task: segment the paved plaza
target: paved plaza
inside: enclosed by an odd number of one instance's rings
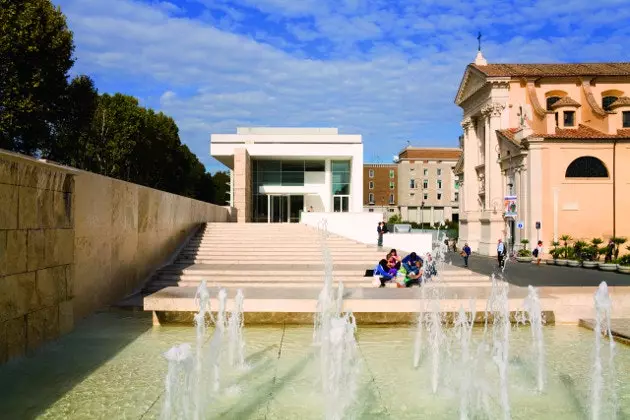
[[[630,275],[613,272],[606,272],[595,269],[588,269],[545,265],[543,260],[540,266],[529,263],[508,263],[504,273],[504,278],[511,284],[523,287],[530,285],[537,287],[597,287],[603,280],[610,286],[630,286]],[[474,272],[490,276],[493,273],[498,273],[497,259],[478,255],[472,255],[469,260],[469,269]],[[463,267],[463,260],[458,254],[450,252],[447,258],[451,260],[453,265]]]

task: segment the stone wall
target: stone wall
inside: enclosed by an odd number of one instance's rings
[[[0,151],[0,363],[26,353],[72,329],[76,321],[116,301],[139,288],[157,268],[166,263],[185,238],[202,222],[229,222],[232,209],[206,203],[94,174],[44,162],[20,155]]]
[[[72,170],[12,154],[0,153],[0,363],[34,349],[43,343],[71,330],[73,326],[73,315],[72,298],[73,293],[72,270],[74,243],[73,216],[72,210],[73,184]]]
[[[75,179],[75,297],[74,305],[75,319],[88,315],[96,309],[107,305],[139,288],[153,271],[167,260],[192,230],[203,222],[229,222],[229,209],[102,176],[86,172],[79,172]]]
[[[234,163],[233,178],[234,186],[233,191],[234,195],[233,199],[233,203],[236,213],[237,222],[241,223],[250,222],[252,217],[252,185],[251,162],[247,149],[243,148],[238,148],[234,150]]]

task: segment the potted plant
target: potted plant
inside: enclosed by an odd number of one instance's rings
[[[617,259],[618,268],[617,268],[620,273],[629,274],[630,274],[630,254],[627,254]],[[630,245],[625,248],[629,251],[630,251]]]
[[[548,265],[555,265],[558,257],[558,248],[560,244],[556,241],[552,241],[551,244],[552,248],[550,249],[549,254],[552,258],[550,259],[546,259],[545,262]]]
[[[528,239],[523,239],[520,241],[522,245],[522,248],[518,250],[516,258],[518,262],[531,262],[533,258],[532,255],[531,251],[527,248],[527,244],[529,243]]]
[[[581,265],[585,268],[594,268],[598,266],[598,262],[600,253],[600,246],[603,241],[599,238],[593,238],[590,245],[585,248],[583,253],[584,257]]]
[[[613,250],[612,261],[608,262],[599,262],[599,269],[603,271],[617,271],[617,265],[616,261],[618,257],[619,253],[619,246],[626,242],[626,238],[620,237],[612,237],[611,240],[615,246]],[[607,247],[603,247],[603,253],[607,253]]]
[[[563,266],[568,265],[568,255],[570,247],[569,247],[568,243],[572,238],[568,235],[563,235],[559,238],[562,242],[563,246],[557,249],[559,250],[559,254],[556,260],[556,265]]]
[[[581,248],[576,248],[575,244],[574,247],[568,247],[567,250],[567,265],[571,267],[580,267],[581,265],[581,256],[580,254]]]

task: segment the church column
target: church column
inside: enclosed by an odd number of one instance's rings
[[[502,181],[500,163],[497,162],[497,150],[499,150],[498,140],[496,130],[501,129],[501,116],[505,105],[498,103],[492,103],[484,108],[484,112],[486,116],[487,124],[487,129],[486,136],[487,142],[486,149],[488,154],[486,158],[486,195],[488,207],[495,206],[501,206],[503,198],[502,193]]]
[[[483,134],[485,151],[484,152],[484,180],[485,190],[484,207],[486,210],[491,209],[492,201],[491,180],[492,182],[490,170],[493,162],[492,158],[493,152],[491,148],[490,133],[490,120],[489,116],[490,110],[487,106],[482,111],[484,132]]]
[[[463,174],[464,180],[464,186],[460,188],[460,195],[464,196],[465,204],[465,213],[462,212],[461,217],[467,218],[466,214],[477,210],[477,204],[476,195],[478,194],[477,187],[477,178],[475,168],[477,164],[478,150],[478,141],[475,132],[475,128],[471,118],[465,118],[461,124],[464,131],[464,145],[463,149],[464,157],[464,170]]]

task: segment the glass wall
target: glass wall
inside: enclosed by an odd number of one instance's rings
[[[305,172],[325,172],[325,162],[322,160],[311,161],[299,160],[252,160],[252,218],[253,222],[268,222],[269,200],[268,194],[260,193],[260,186],[304,186],[305,178]],[[288,200],[280,200],[274,203],[272,216],[279,215],[278,207],[282,206],[286,215],[290,217],[291,221],[299,221],[299,211],[303,211],[303,196],[297,195],[290,195],[291,205],[290,216],[288,212]]]
[[[332,161],[331,169],[332,171],[332,185],[333,207],[333,212],[349,212],[350,181],[350,175],[351,165],[350,161]]]
[[[350,161],[332,161],[332,195],[349,195],[350,191]]]

